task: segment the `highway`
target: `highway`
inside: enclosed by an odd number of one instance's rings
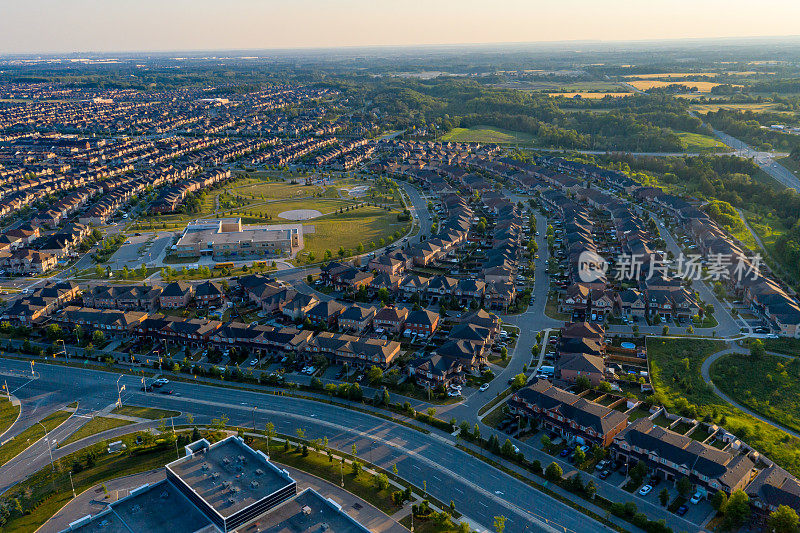
[[[363,413],[317,402],[284,396],[275,396],[211,386],[174,382],[170,386],[180,397],[139,392],[139,378],[123,375],[119,383],[127,387],[122,396],[125,403],[177,410],[192,415],[199,424],[225,414],[233,425],[252,427],[254,419],[257,429],[263,429],[267,421],[274,422],[277,432],[292,435],[301,427],[310,440],[327,436],[333,448],[348,450],[355,443],[361,456],[388,470],[396,463],[400,475],[417,485],[427,484],[428,491],[443,502],[454,501],[457,508],[474,520],[488,527],[492,524],[494,516],[503,515],[509,519],[506,532],[563,531],[585,532],[604,531],[608,528],[522,482],[455,448],[452,440],[434,432],[428,434]],[[85,369],[43,364],[36,364],[37,379],[30,381],[30,363],[14,360],[2,360],[3,376],[23,405],[23,413],[36,407],[38,414],[51,412],[74,400],[81,400],[81,417],[107,406],[116,400],[119,374]],[[0,468],[0,493],[47,465],[49,458],[46,443],[39,441],[22,454]],[[52,451],[55,459],[87,444],[83,442]],[[42,416],[32,416],[25,419],[28,426]],[[18,423],[13,429],[18,432],[26,424]],[[546,524],[543,516],[552,523]]]

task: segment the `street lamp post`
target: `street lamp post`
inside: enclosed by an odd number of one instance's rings
[[[54,469],[54,464],[52,455],[52,451],[49,438],[49,434],[46,428],[41,422],[37,422],[38,424],[42,426],[42,427],[45,432],[45,438],[51,462],[51,467],[53,471]]]
[[[73,494],[73,498],[77,497],[76,496],[76,494],[73,481],[72,478],[71,471],[68,471]]]

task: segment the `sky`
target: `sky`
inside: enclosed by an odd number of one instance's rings
[[[413,45],[595,40],[615,41],[723,37],[785,36],[800,34],[800,0],[567,0],[141,0],[0,0],[0,54],[32,53],[313,48],[385,45]]]

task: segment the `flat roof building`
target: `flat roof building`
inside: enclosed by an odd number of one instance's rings
[[[242,225],[241,218],[226,218],[197,221],[189,223],[175,246],[175,254],[180,257],[199,257],[203,255],[210,255],[216,258],[247,257],[276,257],[293,255],[304,247],[303,224],[262,225]]]
[[[129,533],[134,532],[163,533],[211,533],[244,532],[297,533],[311,531],[325,531],[329,533],[365,533],[369,531],[342,510],[340,505],[309,488],[298,494],[295,480],[284,470],[272,464],[264,453],[253,449],[235,435],[214,444],[202,439],[185,447],[186,455],[165,466],[167,479],[154,484],[147,484],[131,491],[129,496],[111,504],[96,516],[87,516],[74,522],[63,532],[94,533]]]

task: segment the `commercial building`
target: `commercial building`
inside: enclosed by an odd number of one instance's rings
[[[96,533],[128,533],[132,532],[165,533],[220,533],[252,531],[270,532],[305,531],[325,531],[329,533],[365,533],[369,531],[346,513],[339,505],[309,488],[297,494],[296,483],[287,472],[273,465],[266,455],[249,447],[236,435],[214,444],[202,439],[185,447],[185,456],[165,466],[167,479],[154,484],[147,484],[131,491],[129,496],[110,504],[97,515],[84,517],[74,522],[63,532]]]

